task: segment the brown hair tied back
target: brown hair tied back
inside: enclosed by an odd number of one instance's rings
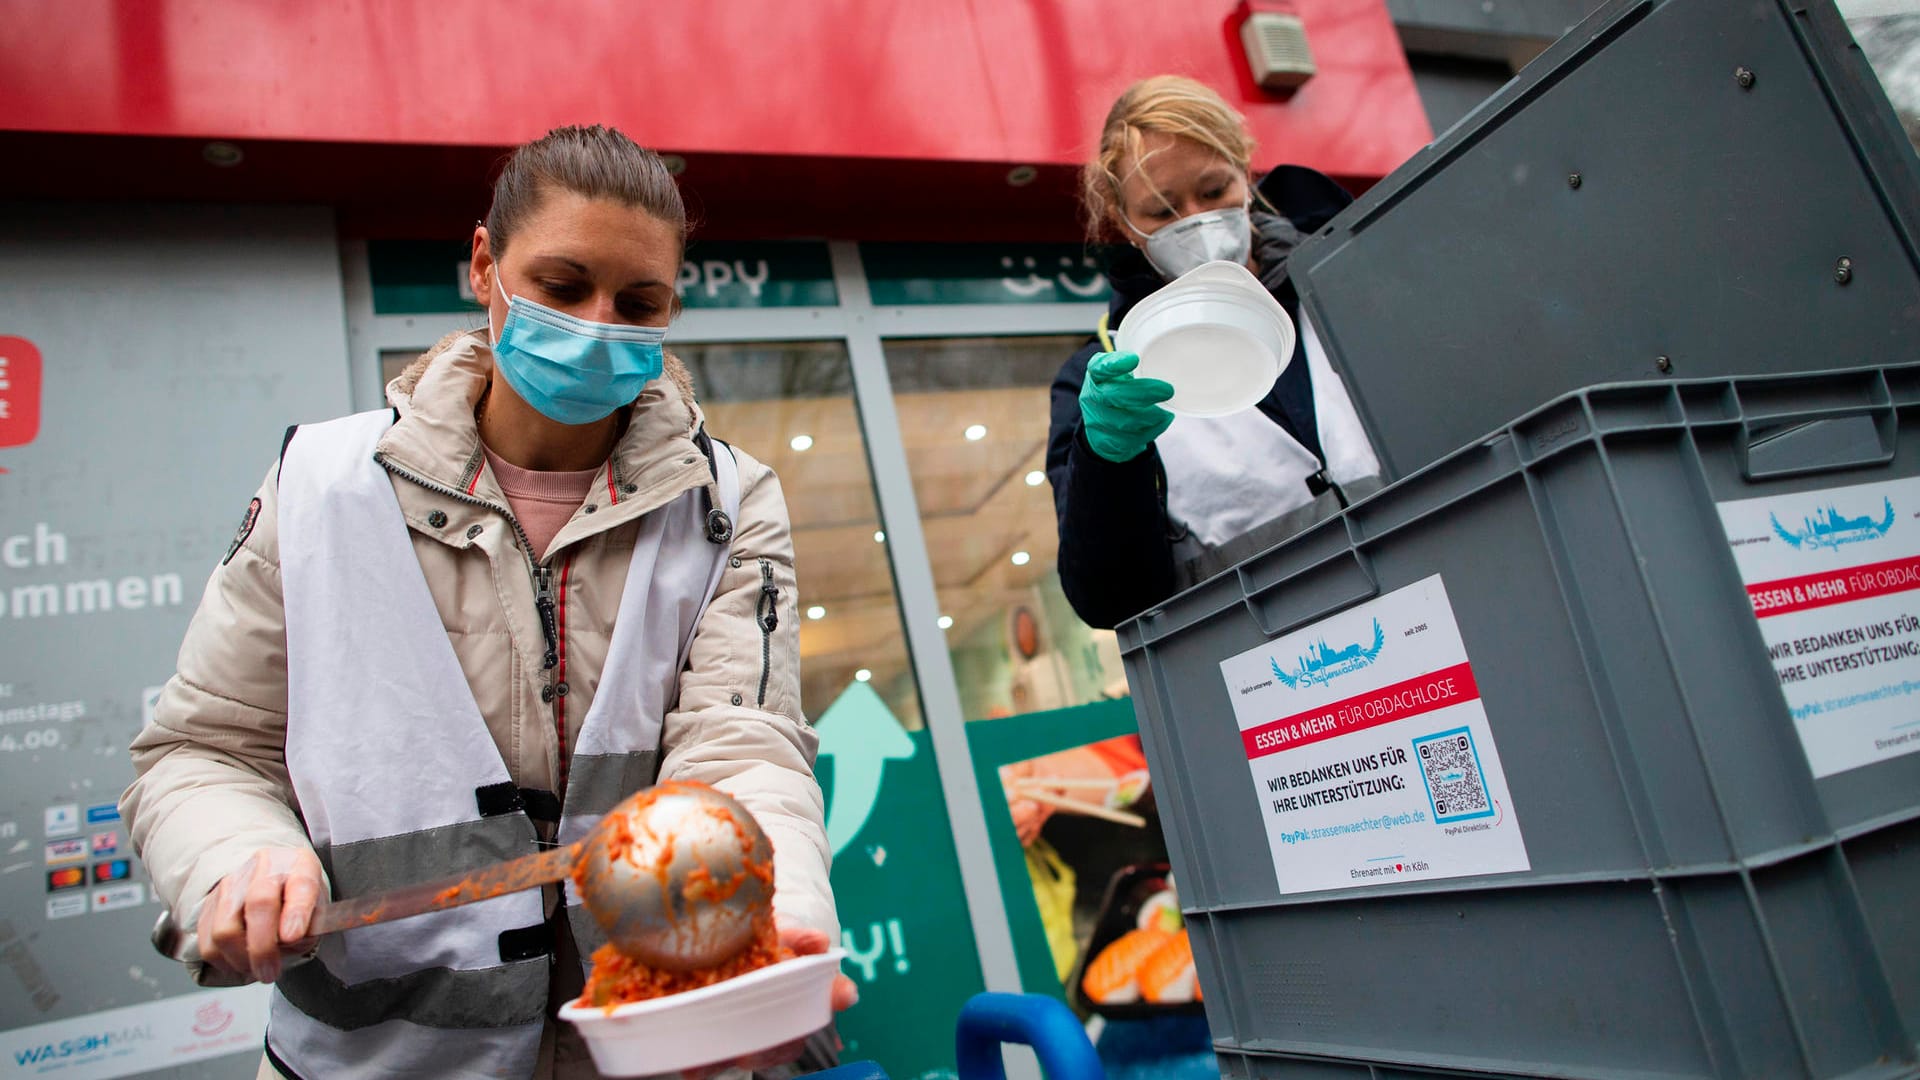
[[[513,151],[494,185],[493,202],[486,219],[490,254],[499,260],[518,226],[537,208],[550,185],[589,198],[611,199],[641,210],[676,229],[684,249],[688,228],[685,206],[674,179],[659,155],[641,147],[617,129],[596,125],[559,127]]]

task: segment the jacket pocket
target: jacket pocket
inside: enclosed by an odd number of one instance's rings
[[[762,641],[762,668],[758,688],[757,703],[761,708],[765,706],[770,674],[772,637],[778,626],[777,610],[780,591],[774,579],[773,565],[770,559],[762,558],[758,560],[762,577],[760,593],[757,603],[755,621],[760,630]]]

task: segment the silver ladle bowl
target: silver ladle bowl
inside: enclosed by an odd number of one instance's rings
[[[621,802],[583,840],[579,886],[584,905],[615,946],[644,963],[671,971],[717,966],[747,947],[771,902],[772,844],[750,813],[731,797],[702,785],[684,785],[668,781]]]

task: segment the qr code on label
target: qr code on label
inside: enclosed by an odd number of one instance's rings
[[[1493,815],[1493,811],[1470,731],[1464,727],[1414,740],[1413,745],[1421,765],[1422,773],[1431,801],[1436,822],[1444,823]]]

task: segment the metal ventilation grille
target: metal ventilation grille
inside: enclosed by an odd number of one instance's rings
[[[1257,29],[1261,49],[1269,66],[1276,68],[1312,68],[1314,61],[1299,20],[1276,17],[1261,21]]]
[[[1303,23],[1297,16],[1270,12],[1258,12],[1249,16],[1241,27],[1242,41],[1253,76],[1261,86],[1272,89],[1297,87],[1312,77],[1316,69]]]

